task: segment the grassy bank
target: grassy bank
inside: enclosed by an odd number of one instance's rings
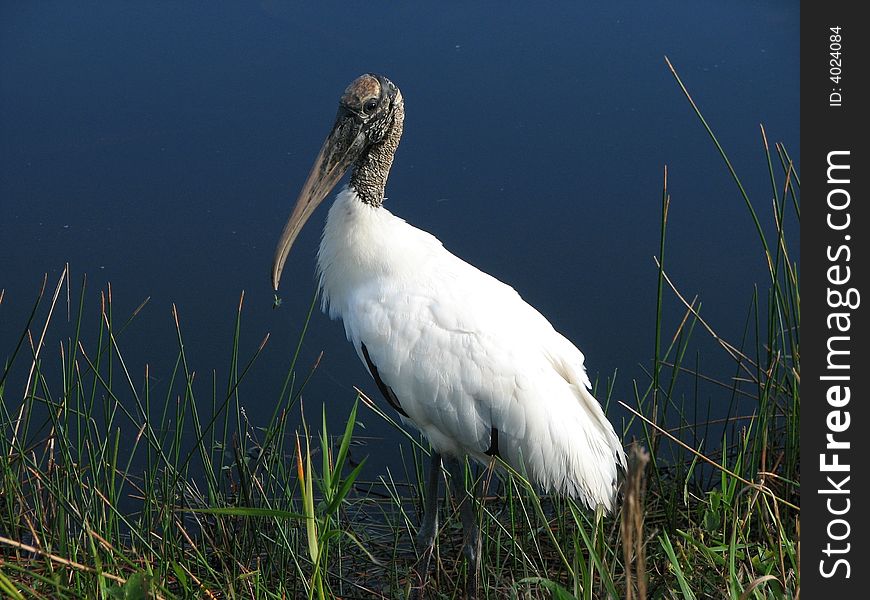
[[[66,271],[39,292],[15,339],[1,341],[5,359],[0,385],[0,592],[12,598],[409,598],[419,579],[413,541],[423,502],[426,446],[361,393],[347,401],[347,427],[330,432],[325,413],[307,414],[299,398],[311,371],[292,360],[271,415],[246,415],[241,383],[257,374],[258,359],[269,338],[250,348],[240,338],[245,296],[239,301],[227,372],[201,376],[190,370],[181,318],[172,310],[178,343],[164,351],[175,358],[171,379],[156,385],[142,367],[125,361],[125,332],[143,307],[119,315],[109,288],[95,291]],[[699,300],[686,297],[667,271],[669,195],[666,170],[661,193],[660,245],[657,251],[656,320],[649,324],[655,341],[645,378],[633,380],[631,397],[614,397],[615,380],[600,381],[595,394],[613,410],[619,402],[630,417],[625,426],[649,452],[634,451],[619,513],[606,519],[562,498],[538,496],[519,473],[496,477],[490,469],[469,469],[466,476],[480,479],[487,490],[478,515],[483,538],[480,598],[797,598],[800,588],[799,529],[800,301],[797,263],[789,252],[784,224],[800,220],[799,181],[786,150],[760,134],[760,166],[770,175],[770,191],[762,203],[750,198],[711,129],[677,77],[677,82],[721,156],[747,209],[747,225],[756,229],[768,277],[746,304],[746,326],[739,339],[726,339],[704,317]],[[350,451],[362,412],[391,421],[400,432],[403,471],[364,482]],[[461,598],[465,576],[458,514],[448,502],[428,594],[434,598]],[[699,368],[694,342],[710,339],[732,365],[732,378],[714,378]],[[686,391],[700,382],[712,383],[729,409],[725,424],[704,417],[706,401]],[[673,325],[662,315],[678,305],[684,317]],[[713,431],[721,443],[696,444]]]

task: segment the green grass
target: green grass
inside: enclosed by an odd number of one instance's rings
[[[15,340],[2,340],[6,358],[0,381],[0,593],[11,598],[407,598],[419,579],[413,542],[423,500],[427,446],[361,393],[346,402],[347,426],[341,432],[329,432],[325,413],[306,416],[300,395],[313,371],[298,364],[298,346],[269,418],[252,419],[244,410],[244,382],[257,374],[268,336],[253,347],[242,341],[243,294],[235,314],[226,372],[203,377],[191,371],[179,311],[172,308],[177,344],[163,351],[175,359],[171,377],[156,387],[147,370],[125,361],[125,334],[147,302],[124,314],[112,301],[111,287],[92,293],[84,278],[75,286],[66,268],[51,288],[46,281]],[[480,598],[797,598],[800,589],[799,528],[800,301],[797,264],[789,253],[784,223],[799,221],[799,179],[783,146],[770,147],[762,128],[759,161],[770,177],[769,207],[752,202],[708,123],[673,69],[678,84],[724,161],[759,239],[759,255],[770,275],[747,300],[745,329],[739,340],[725,340],[703,316],[699,299],[686,299],[666,268],[669,192],[665,170],[658,251],[655,321],[650,324],[654,346],[645,379],[632,381],[632,398],[613,397],[614,379],[596,391],[613,410],[619,401],[631,415],[625,424],[651,453],[633,450],[621,510],[614,518],[591,513],[566,498],[539,497],[518,472],[496,477],[489,469],[468,469],[487,489],[478,511],[483,538]],[[403,472],[386,472],[376,481],[364,481],[349,457],[358,421],[383,417],[400,431]],[[446,510],[427,593],[434,598],[462,598],[466,565],[460,558],[461,532],[455,506],[445,496]],[[733,378],[717,382],[702,371],[697,338],[710,338],[733,365]],[[718,389],[716,401],[742,407],[725,428],[710,422],[697,388],[702,384]],[[679,305],[684,317],[672,325],[663,315]],[[712,431],[722,442],[694,445]],[[25,379],[24,390],[9,385]]]

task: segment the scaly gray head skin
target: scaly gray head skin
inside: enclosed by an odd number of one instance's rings
[[[313,165],[279,241],[273,261],[272,274],[272,285],[277,291],[284,264],[294,241],[309,217],[335,186],[350,166],[354,165],[350,183],[362,201],[373,206],[379,206],[383,203],[385,186],[403,128],[404,111],[402,95],[396,86],[384,76],[366,73],[354,80],[346,89],[341,97],[335,122]]]

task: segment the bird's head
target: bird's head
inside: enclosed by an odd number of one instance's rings
[[[393,119],[397,106],[402,104],[401,94],[396,86],[384,76],[375,74],[366,74],[355,79],[345,90],[341,97],[333,133],[341,123],[351,123],[353,127],[358,129],[357,134],[365,136],[365,145],[373,145],[383,141],[393,124]]]
[[[375,74],[365,74],[352,81],[342,94],[334,124],[317,156],[279,241],[273,261],[272,274],[272,285],[277,291],[284,264],[294,241],[309,217],[335,186],[351,166],[355,165],[352,184],[362,200],[378,206],[383,200],[383,192],[387,177],[402,130],[404,111],[401,92],[388,78]]]

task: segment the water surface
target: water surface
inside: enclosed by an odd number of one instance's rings
[[[202,374],[202,397],[209,398],[208,377],[214,368],[226,378],[235,308],[244,289],[243,352],[252,353],[267,331],[272,338],[240,394],[254,420],[270,416],[314,291],[314,256],[326,208],[312,218],[289,258],[282,281],[283,307],[274,311],[268,275],[274,244],[335,112],[339,95],[349,81],[363,72],[382,72],[400,86],[406,101],[405,132],[388,185],[388,209],[439,237],[450,250],[513,286],[584,351],[592,378],[618,374],[613,397],[631,399],[633,377],[643,382],[652,355],[662,171],[669,165],[670,214],[667,269],[688,297],[700,295],[705,316],[725,338],[740,339],[754,285],[765,283],[765,266],[749,215],[719,157],[666,67],[663,56],[670,57],[707,116],[769,226],[770,185],[758,125],[799,157],[798,5],[791,2],[670,2],[558,3],[543,9],[533,3],[400,5],[247,3],[210,5],[167,3],[4,3],[0,11],[0,285],[0,357],[11,353],[45,272],[54,281],[68,261],[75,286],[87,274],[91,321],[98,312],[98,289],[112,282],[115,315],[129,314],[146,296],[151,299],[121,341],[130,368],[141,376],[147,362],[155,386],[166,385],[177,352],[170,305],[179,307],[191,367]],[[338,424],[347,413],[357,384],[377,398],[377,391],[344,338],[343,328],[319,313],[313,318],[299,358],[303,366],[323,357],[304,397],[312,415],[323,401]],[[368,433],[388,440],[372,447],[374,468],[395,462],[397,437],[370,413],[360,412]],[[734,370],[713,347],[705,347],[701,366],[716,376],[729,378]],[[672,331],[683,311],[669,296],[666,332]],[[700,396],[719,406],[728,399],[716,387],[701,387]]]

